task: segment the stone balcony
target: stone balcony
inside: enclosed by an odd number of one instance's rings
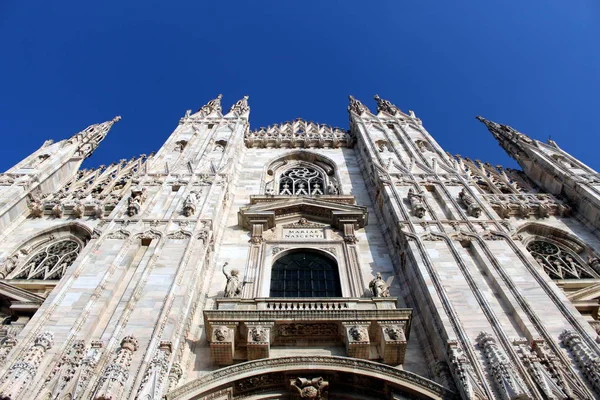
[[[250,299],[228,298],[217,300],[216,310],[204,310],[206,336],[210,345],[212,361],[218,366],[229,365],[239,361],[246,361],[271,357],[272,349],[284,347],[306,348],[307,350],[337,346],[345,348],[346,356],[377,361],[392,365],[403,364],[410,328],[412,309],[396,309],[396,298],[333,298],[321,299],[312,298],[298,299],[280,298]]]

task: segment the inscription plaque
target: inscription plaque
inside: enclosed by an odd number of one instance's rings
[[[292,229],[288,228],[283,228],[283,239],[293,239],[297,240],[308,239],[324,239],[324,229],[314,228],[296,228]]]

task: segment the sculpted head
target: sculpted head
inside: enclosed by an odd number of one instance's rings
[[[238,276],[239,272],[237,269],[232,269],[231,271],[231,275],[234,276]]]

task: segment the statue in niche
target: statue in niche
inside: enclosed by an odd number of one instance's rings
[[[415,192],[411,187],[408,192],[408,199],[411,205],[413,213],[416,217],[421,218],[425,215],[426,209],[423,203],[423,195],[415,193]]]
[[[459,197],[467,208],[467,213],[471,216],[477,218],[481,215],[482,211],[481,207],[477,203],[475,199],[463,188],[459,193]]]
[[[131,192],[131,196],[128,198],[128,202],[127,213],[130,217],[135,215],[140,212],[142,203],[146,200],[146,188],[141,189],[137,188],[133,188]]]
[[[372,297],[390,297],[389,289],[387,283],[383,279],[380,273],[378,271],[375,278],[370,282],[369,287],[372,293]]]
[[[190,192],[184,201],[183,210],[183,214],[187,217],[191,216],[195,213],[196,209],[196,205],[197,201],[196,192]]]
[[[241,293],[243,287],[243,283],[241,283],[238,276],[240,272],[236,269],[232,269],[229,274],[225,271],[225,267],[229,264],[227,262],[222,266],[222,271],[225,276],[227,281],[224,293],[224,297],[232,298],[233,297],[239,297]]]

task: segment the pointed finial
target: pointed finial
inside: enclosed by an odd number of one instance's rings
[[[374,97],[374,98],[377,102],[377,106],[378,112],[384,112],[388,114],[393,116],[397,114],[400,110],[390,102],[379,97],[381,96],[377,95],[377,93]]]
[[[246,94],[243,98],[238,101],[231,107],[230,112],[233,112],[239,116],[250,110],[248,103],[249,96],[247,95]]]
[[[368,110],[360,101],[356,99],[351,95],[349,95],[349,99],[350,103],[348,107],[348,112],[353,112],[360,116],[361,115],[366,111],[368,111]]]
[[[202,116],[206,116],[216,111],[221,112],[222,110],[221,104],[222,94],[218,94],[216,98],[212,100],[211,100],[205,105],[198,110],[197,113],[201,113]]]
[[[119,115],[115,117],[112,120],[113,123],[115,123],[121,120],[123,118]]]

